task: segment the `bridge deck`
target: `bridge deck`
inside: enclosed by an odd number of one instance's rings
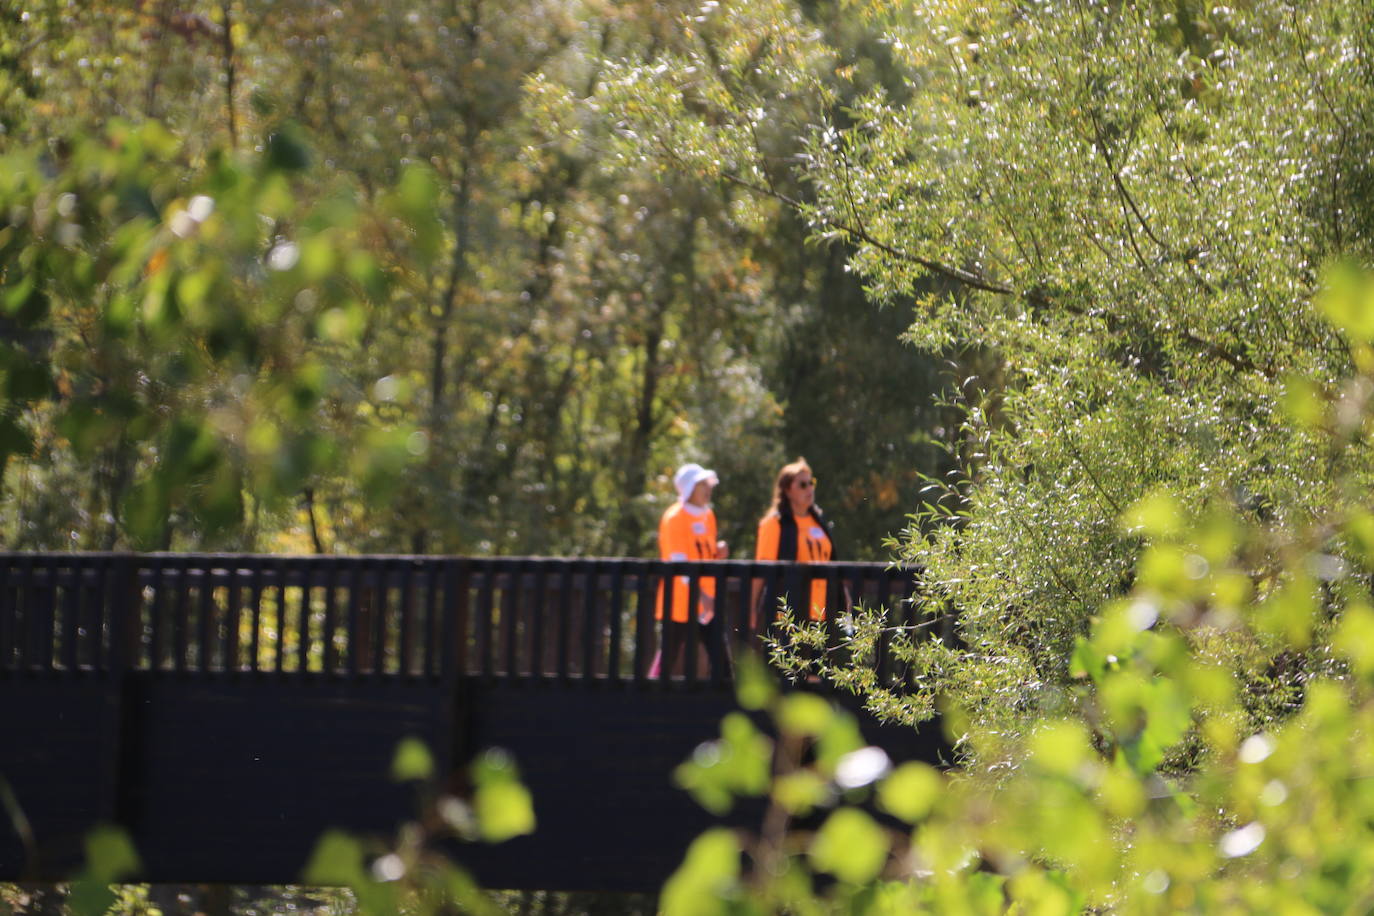
[[[737,644],[753,639],[747,606],[755,579],[799,594],[816,572],[827,578],[832,607],[849,600],[892,608],[893,621],[914,626],[904,602],[914,586],[911,575],[868,563],[813,568],[755,563],[671,564],[653,561],[389,557],[321,558],[235,556],[0,554],[0,699],[5,731],[0,767],[33,827],[34,845],[0,823],[0,878],[60,877],[79,863],[81,835],[97,822],[115,822],[130,829],[150,880],[261,883],[294,882],[322,829],[332,826],[384,835],[415,809],[410,790],[386,781],[394,745],[409,734],[428,741],[443,772],[456,774],[474,752],[493,745],[511,750],[536,801],[537,834],[494,847],[467,846],[456,852],[489,887],[653,890],[676,865],[689,840],[712,820],[669,782],[671,771],[699,742],[715,736],[719,717],[732,708],[728,670],[710,671],[697,638],[687,648],[690,662],[663,680],[648,677],[661,632],[653,613],[658,584],[665,576],[688,575],[693,600],[704,574],[716,577],[727,626],[705,634]],[[865,732],[896,756],[933,758],[940,744],[927,736],[867,722]],[[890,682],[905,673],[880,653],[878,668]]]

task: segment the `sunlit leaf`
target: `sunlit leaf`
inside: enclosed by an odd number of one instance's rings
[[[909,823],[914,824],[925,818],[937,803],[945,787],[942,777],[934,768],[926,764],[912,761],[901,764],[879,784],[877,797],[878,803],[882,810]]]
[[[328,830],[321,836],[302,875],[302,880],[308,884],[320,886],[338,885],[349,886],[363,881],[366,874],[361,843],[346,833],[336,830]]]
[[[774,701],[778,692],[773,676],[761,659],[753,653],[744,653],[738,660],[735,681],[736,696],[742,708],[750,710],[761,710],[767,708]]]
[[[1181,528],[1183,521],[1182,509],[1178,502],[1171,494],[1161,491],[1156,491],[1131,506],[1122,518],[1122,523],[1128,531],[1137,532],[1153,537],[1169,537],[1177,534]]]
[[[1348,659],[1355,672],[1366,679],[1374,675],[1374,609],[1364,601],[1347,606],[1343,611],[1333,642],[1334,648]]]
[[[90,831],[85,838],[86,862],[91,876],[100,881],[110,883],[133,876],[141,867],[140,860],[128,835],[121,827],[101,826]]]
[[[788,812],[795,815],[805,814],[824,803],[830,797],[829,784],[813,770],[804,769],[781,775],[773,784],[773,798]]]
[[[1353,341],[1366,343],[1374,341],[1374,279],[1357,265],[1350,262],[1341,262],[1326,270],[1322,292],[1317,299],[1317,306],[1326,317]]]
[[[722,828],[714,828],[697,837],[688,849],[683,862],[665,884],[659,903],[663,916],[712,916],[729,912],[729,899],[740,874],[740,847],[732,831]]]
[[[866,814],[855,808],[844,807],[836,810],[829,816],[816,835],[808,851],[809,858],[818,869],[832,873],[841,880],[857,884],[870,880],[878,874],[886,863],[889,850],[889,840],[885,831]]]
[[[716,813],[728,812],[736,796],[754,796],[766,793],[769,786],[772,757],[772,742],[764,735],[742,713],[730,713],[721,722],[721,739],[700,744],[691,757],[674,770],[674,781],[690,793],[704,807]]]
[[[474,767],[475,792],[473,806],[482,838],[487,842],[498,843],[517,836],[531,833],[535,828],[535,816],[532,797],[529,792],[520,782],[515,764],[504,751],[490,750],[480,756]]]
[[[830,704],[827,700],[813,694],[803,693],[795,693],[785,696],[778,708],[777,717],[779,727],[785,732],[806,737],[819,737],[831,723],[834,713]]]
[[[1286,379],[1283,402],[1285,411],[1295,422],[1307,427],[1316,427],[1325,416],[1326,406],[1321,389],[1310,379],[1299,376],[1291,376]]]
[[[400,782],[426,780],[434,775],[434,762],[427,745],[418,738],[406,737],[398,744],[391,766],[392,779]]]
[[[1062,720],[1046,723],[1038,728],[1031,737],[1031,759],[1046,772],[1065,777],[1072,777],[1081,773],[1085,765],[1094,760],[1095,756],[1090,744],[1089,738],[1081,724],[1073,721]]]

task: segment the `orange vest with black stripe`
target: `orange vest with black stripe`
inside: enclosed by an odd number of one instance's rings
[[[800,516],[789,513],[785,519],[775,511],[760,521],[756,546],[756,560],[793,560],[803,564],[831,562],[837,559],[829,528],[819,509],[812,507],[809,514]],[[827,583],[819,578],[812,582],[810,606],[807,613],[811,620],[822,620],[825,616]],[[770,595],[766,598],[769,607],[777,605],[779,595]],[[795,604],[789,599],[787,604],[795,610]]]

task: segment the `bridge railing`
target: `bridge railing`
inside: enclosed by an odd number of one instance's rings
[[[649,683],[665,631],[657,610],[661,599],[671,619],[676,589],[661,586],[672,577],[686,578],[689,603],[698,607],[703,577],[715,581],[717,626],[687,628],[684,661],[666,677],[684,683],[729,678],[728,665],[708,665],[708,640],[735,647],[752,642],[778,618],[778,596],[811,596],[823,590],[832,645],[841,643],[840,622],[849,607],[883,608],[887,628],[869,661],[888,684],[906,677],[904,666],[888,652],[890,633],[901,627],[947,637],[944,620],[917,619],[915,573],[875,563],[800,564],[733,561],[678,563],[636,559],[485,558],[428,556],[300,556],[196,554],[95,554],[0,553],[0,674],[62,672],[105,674],[129,669],[173,673],[435,678],[469,676],[508,680],[575,679],[614,683]]]

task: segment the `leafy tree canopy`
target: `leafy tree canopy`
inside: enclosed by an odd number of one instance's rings
[[[716,8],[682,27],[679,44],[650,67],[623,66],[609,84],[625,152],[789,200],[819,236],[855,245],[849,264],[877,298],[896,302],[937,278],[950,292],[923,296],[907,339],[932,353],[984,348],[997,366],[962,379],[963,475],[939,482],[899,546],[903,558],[923,565],[930,610],[958,609],[963,645],[912,649],[928,677],[907,712],[928,716],[940,694],[958,697],[984,723],[1013,733],[1042,715],[1063,712],[1071,649],[1103,603],[1130,589],[1142,537],[1116,520],[1148,492],[1165,492],[1185,507],[1231,506],[1264,525],[1307,525],[1342,494],[1369,484],[1369,449],[1333,451],[1281,407],[1297,391],[1360,403],[1363,394],[1339,381],[1368,356],[1322,322],[1316,301],[1324,264],[1371,261],[1371,21],[1366,4],[1255,2],[1207,9],[1190,3],[852,3],[848,11],[879,33],[902,77],[844,98],[827,83],[832,73],[856,79],[854,64],[822,40],[805,12],[783,3]],[[1228,658],[1252,679],[1272,679],[1254,713],[1270,715],[1324,663],[1318,652],[1290,660]],[[769,155],[778,110],[800,94],[813,101],[803,153],[784,162]],[[1246,581],[1263,597],[1281,587],[1272,559],[1257,557]],[[784,191],[783,175],[812,189],[808,200]]]
[[[900,322],[871,308],[839,257],[816,258],[803,226],[783,208],[751,200],[737,188],[615,157],[612,118],[584,107],[622,60],[652,60],[694,5],[450,2],[322,4],[311,0],[205,0],[189,3],[0,4],[0,149],[32,167],[9,203],[15,221],[47,227],[48,199],[80,199],[62,239],[14,234],[0,268],[6,286],[33,285],[52,308],[23,318],[33,343],[3,406],[7,464],[0,495],[1,534],[12,547],[198,547],[308,551],[636,554],[649,551],[676,464],[697,459],[722,472],[717,510],[737,555],[747,555],[776,467],[801,452],[823,469],[852,555],[875,557],[915,496],[919,469],[942,466],[929,440],[941,412],[907,393],[943,387],[942,366],[895,340]],[[130,217],[87,200],[143,194],[139,233],[171,239],[167,272],[126,266],[153,253],[121,235],[126,270],[112,275],[100,257]],[[116,123],[110,143],[128,148],[128,137],[162,137],[144,173],[86,175],[71,156],[88,157]],[[92,335],[115,299],[141,303],[164,282],[175,305],[162,317],[138,312],[118,345]],[[263,424],[282,399],[268,393],[305,367],[314,375],[291,413]],[[32,273],[40,243],[52,258],[96,260],[81,289],[70,286],[66,262]],[[200,196],[214,201],[214,213],[189,242],[174,231]],[[241,364],[219,325],[207,350],[202,325],[217,322],[254,341]],[[155,429],[117,432],[132,396]],[[181,462],[179,452],[213,442],[224,463]],[[885,417],[866,421],[854,404],[882,401]],[[866,55],[864,29],[836,32]],[[140,371],[159,394],[128,394]],[[231,189],[210,186],[225,169],[240,176]],[[281,465],[266,477],[250,468]]]

